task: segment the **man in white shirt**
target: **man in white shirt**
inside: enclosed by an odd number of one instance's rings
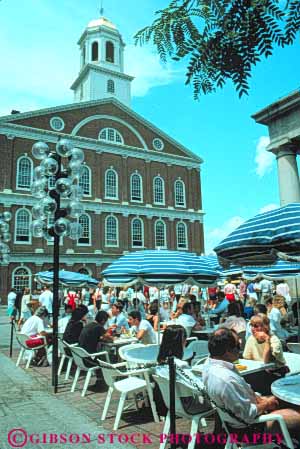
[[[280,295],[284,297],[288,305],[290,305],[291,301],[291,299],[289,287],[287,283],[283,280],[279,282],[276,287],[276,295]]]
[[[10,318],[12,320],[15,318],[17,310],[15,306],[16,297],[17,297],[15,288],[11,288],[10,292],[8,293],[7,300],[7,314]]]
[[[279,402],[274,396],[266,397],[262,396],[258,396],[246,382],[236,369],[233,362],[237,360],[239,356],[240,346],[238,335],[233,330],[221,328],[212,334],[209,340],[208,347],[210,354],[208,361],[203,365],[202,376],[203,381],[209,396],[216,405],[222,409],[226,416],[226,422],[234,429],[243,429],[241,436],[249,429],[249,425],[253,424],[258,416],[266,412],[273,412],[282,416],[285,420],[290,431],[297,433],[300,427],[300,413],[295,410],[289,409],[277,409]],[[271,422],[267,422],[268,429],[272,431],[277,423]]]
[[[157,343],[157,337],[152,326],[151,325],[147,320],[143,320],[142,321],[140,312],[136,311],[133,311],[128,314],[129,320],[128,318],[129,325],[133,327],[136,331],[136,336],[141,343],[146,344],[153,344]]]
[[[195,319],[193,318],[192,314],[192,310],[191,303],[186,303],[181,307],[183,308],[178,310],[179,314],[180,313],[177,319],[176,320],[176,324],[182,325],[185,329],[189,328],[191,332],[191,330],[197,323]]]
[[[44,319],[47,317],[48,313],[46,308],[44,307],[39,307],[34,315],[33,315],[26,321],[22,327],[21,332],[29,337],[37,335],[46,335],[46,333],[44,323]]]
[[[49,287],[47,286],[43,288],[45,289],[44,290],[39,297],[39,301],[41,305],[47,309],[49,314],[52,314],[53,312],[53,294]]]

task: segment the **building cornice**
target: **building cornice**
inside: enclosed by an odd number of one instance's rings
[[[205,214],[203,210],[194,211],[188,210],[178,210],[176,209],[172,210],[164,208],[134,205],[127,205],[107,203],[103,203],[98,200],[83,200],[86,213],[92,212],[98,214],[105,213],[120,214],[124,216],[135,215],[148,218],[157,217],[172,220],[177,219],[182,220],[195,221],[203,223],[203,217]],[[6,191],[2,191],[0,194],[0,203],[7,207],[12,205],[33,207],[37,201],[32,195]]]
[[[0,133],[8,136],[12,135],[19,138],[23,138],[31,140],[43,140],[49,143],[56,143],[59,138],[65,137],[72,141],[75,146],[101,153],[107,153],[136,158],[146,160],[165,163],[171,163],[172,165],[176,165],[193,168],[199,168],[200,161],[199,163],[195,157],[192,161],[189,157],[173,155],[166,153],[149,150],[145,151],[144,149],[132,147],[124,145],[114,145],[110,144],[90,138],[79,136],[72,136],[67,134],[20,125],[9,123],[0,123]]]
[[[297,89],[288,95],[279,99],[275,102],[264,108],[251,116],[256,122],[262,124],[267,125],[275,119],[283,114],[285,114],[290,110],[300,106],[300,89]]]
[[[134,77],[123,73],[111,70],[92,64],[91,65],[90,63],[85,65],[83,69],[81,70],[76,79],[73,83],[70,88],[71,90],[75,90],[78,85],[84,78],[90,70],[94,70],[94,71],[102,73],[123,79],[131,81],[135,78]]]
[[[122,254],[121,252],[113,257],[111,255],[86,253],[69,254],[65,254],[60,255],[60,263],[65,264],[71,266],[79,263],[83,264],[92,263],[96,264],[96,266],[100,266],[104,263],[112,263],[116,257],[120,257]],[[47,263],[53,263],[53,255],[42,254],[32,253],[10,253],[10,263],[33,263],[38,266]]]
[[[112,97],[105,99],[74,103],[39,110],[0,117],[0,122],[13,122],[13,121],[27,118],[31,118],[47,114],[53,114],[70,111],[76,109],[86,109],[91,107],[100,106],[104,104],[113,104],[136,120],[140,122],[153,131],[187,154],[188,157],[199,164],[203,163],[203,159],[195,154],[187,148],[165,133],[153,124],[116,99]],[[56,134],[60,136],[60,133]]]

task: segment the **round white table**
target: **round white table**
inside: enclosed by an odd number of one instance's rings
[[[278,398],[286,402],[297,405],[300,405],[300,374],[295,375],[287,376],[286,377],[279,379],[272,383],[271,388],[272,394]]]

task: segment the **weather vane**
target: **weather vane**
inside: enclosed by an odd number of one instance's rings
[[[104,12],[103,4],[103,0],[101,0],[100,15],[103,16]]]

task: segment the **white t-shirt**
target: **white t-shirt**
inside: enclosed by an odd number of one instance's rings
[[[156,335],[152,326],[147,320],[141,320],[141,321],[138,327],[136,329],[138,333],[141,330],[145,330],[145,333],[141,341],[144,344],[153,344],[157,343]]]
[[[58,320],[58,333],[64,333],[69,321],[71,317],[71,315],[70,314],[63,317]]]
[[[39,317],[35,315],[33,315],[25,322],[22,328],[22,333],[29,336],[35,335],[44,331],[45,330],[43,320]]]
[[[16,295],[17,297],[16,293],[11,291],[12,292],[9,292],[7,299],[8,303],[7,305],[8,309],[10,307],[14,307],[16,298]]]
[[[191,315],[185,314],[181,314],[176,320],[176,324],[180,325],[184,327],[193,327],[196,325],[196,321],[195,320]]]
[[[39,303],[40,302],[42,306],[46,307],[46,308],[51,315],[53,312],[52,305],[53,307],[53,294],[50,290],[46,290],[40,295],[39,299]]]
[[[264,279],[260,282],[261,288],[261,292],[264,294],[271,293],[272,291],[272,282],[266,279]]]
[[[151,287],[149,287],[149,294],[150,302],[155,301],[153,300],[158,299],[158,288],[153,286]]]
[[[21,305],[21,313],[31,312],[31,311],[28,306],[28,302],[29,304],[31,300],[31,295],[29,294],[22,296]]]

